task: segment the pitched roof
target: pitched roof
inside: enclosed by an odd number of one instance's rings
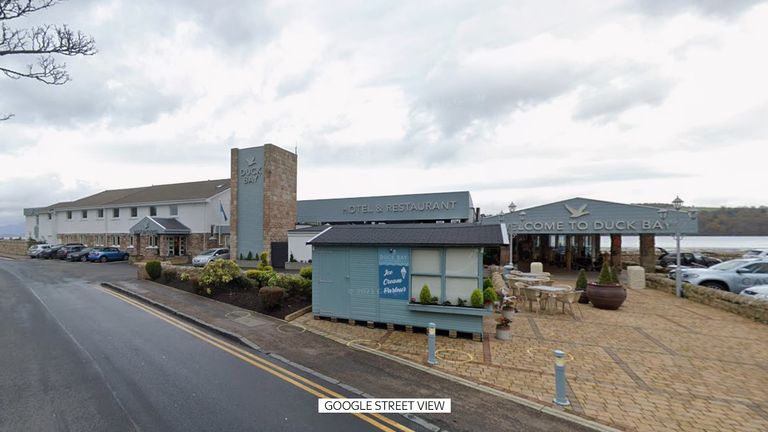
[[[495,246],[506,244],[500,225],[460,224],[381,224],[379,225],[339,225],[333,226],[306,243],[314,245],[390,245],[413,246]]]
[[[146,234],[150,233],[155,234],[188,234],[192,232],[186,225],[173,218],[162,218],[146,216],[129,229],[130,234]]]
[[[225,179],[148,186],[124,189],[108,190],[67,203],[56,204],[57,209],[68,208],[101,207],[173,201],[185,201],[204,200],[230,188],[230,179]]]

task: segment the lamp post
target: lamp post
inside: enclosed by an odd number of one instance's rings
[[[675,212],[675,219],[674,223],[675,231],[673,237],[676,241],[676,264],[675,273],[676,297],[682,297],[682,284],[681,257],[680,242],[684,236],[680,231],[680,210],[684,202],[678,195],[672,202]],[[685,213],[691,219],[695,219],[697,212],[695,208],[692,208]],[[662,220],[666,220],[668,216],[668,212],[665,208],[658,211]]]
[[[512,271],[515,267],[513,261],[513,245],[514,239],[517,234],[515,226],[511,224],[507,225],[507,229],[509,238],[509,261],[508,265]],[[508,206],[509,212],[510,215],[514,214],[517,207],[514,202],[510,202]],[[522,222],[525,220],[526,214],[523,210],[517,214],[519,218],[520,222]],[[501,223],[504,223],[504,218],[501,214],[500,219]]]

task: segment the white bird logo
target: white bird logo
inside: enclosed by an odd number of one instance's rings
[[[570,212],[570,218],[577,218],[585,215],[590,214],[590,212],[586,210],[587,204],[583,204],[582,206],[577,209],[575,209],[567,204],[565,204],[565,208]]]
[[[407,274],[407,269],[406,271],[405,267],[401,267],[401,275],[404,280]]]
[[[246,160],[248,166],[251,166],[257,163],[256,158],[255,156]]]

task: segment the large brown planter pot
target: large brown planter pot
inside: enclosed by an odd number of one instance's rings
[[[625,300],[627,295],[624,287],[620,285],[602,285],[594,283],[589,283],[587,287],[586,294],[593,306],[600,309],[615,310],[621,306]]]

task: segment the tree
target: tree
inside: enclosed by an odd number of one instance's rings
[[[11,28],[5,22],[26,16],[53,6],[63,0],[0,0],[0,58],[7,56],[38,56],[37,60],[21,68],[0,64],[0,72],[12,79],[28,78],[50,85],[63,85],[69,81],[70,77],[66,70],[66,64],[58,62],[53,56],[57,55],[66,56],[91,55],[96,53],[94,38],[79,31],[74,31],[66,26],[48,25],[35,26],[30,28]],[[0,121],[7,120],[14,114],[0,114]]]

